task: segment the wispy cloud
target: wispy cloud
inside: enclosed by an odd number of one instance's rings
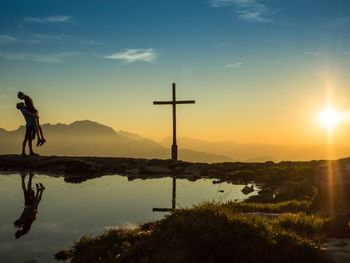
[[[211,6],[216,8],[221,7],[234,6],[236,9],[236,14],[239,19],[249,22],[271,22],[272,20],[271,16],[276,13],[269,8],[269,7],[262,3],[257,0],[210,0],[209,2]]]
[[[3,44],[14,43],[18,41],[16,38],[8,35],[0,35],[0,44]]]
[[[66,58],[74,56],[79,54],[79,52],[66,52],[51,54],[44,54],[24,53],[10,53],[0,52],[0,59],[13,60],[26,61],[44,63],[60,63],[64,62]]]
[[[70,16],[62,15],[52,15],[54,16],[38,17],[26,17],[25,20],[27,22],[44,24],[47,23],[66,23],[71,21],[71,17]]]
[[[324,52],[314,51],[306,51],[304,54],[311,56],[317,57],[318,56],[322,56],[326,54]]]
[[[40,40],[63,40],[65,37],[65,35],[57,35],[41,34],[34,34],[33,37]]]
[[[152,62],[156,59],[157,55],[155,51],[151,48],[147,49],[127,49],[120,52],[117,52],[110,55],[105,56],[104,58],[109,59],[119,60],[125,62],[125,63],[142,62]]]
[[[85,45],[94,45],[92,46],[102,45],[102,43],[98,41],[94,40],[92,40],[81,37],[71,35],[63,34],[52,35],[50,34],[35,34],[33,35],[34,39],[30,40],[30,43],[40,43],[46,41],[62,41],[66,40],[75,41]]]
[[[241,67],[243,63],[241,62],[235,62],[237,63],[233,63],[224,65],[224,68],[240,68]]]

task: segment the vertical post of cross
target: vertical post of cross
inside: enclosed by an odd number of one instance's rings
[[[172,83],[172,101],[173,119],[173,135],[172,152],[172,160],[177,160],[178,158],[178,150],[176,136],[176,84],[174,83]]]

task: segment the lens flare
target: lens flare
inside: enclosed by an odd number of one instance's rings
[[[339,122],[340,116],[339,118],[339,113],[334,109],[331,107],[329,107],[320,112],[319,119],[322,124],[329,130],[331,130],[335,127],[336,127]]]

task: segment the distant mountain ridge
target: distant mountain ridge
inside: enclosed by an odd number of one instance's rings
[[[82,120],[67,124],[44,124],[42,127],[49,142],[37,150],[42,155],[92,156],[149,158],[170,159],[171,136],[166,138],[160,142],[156,142],[150,139],[145,138],[137,134],[124,131],[116,131],[111,127],[89,120]],[[257,162],[291,160],[292,161],[305,160],[329,159],[326,147],[321,145],[307,146],[300,147],[283,145],[255,144],[241,144],[228,141],[208,142],[191,138],[183,137],[178,137],[179,155],[179,159],[194,162],[209,162],[207,163],[236,161],[249,162]],[[0,154],[18,154],[21,150],[21,144],[23,140],[24,132],[24,127],[22,126],[15,130],[10,131],[0,128]],[[337,154],[333,159],[339,159],[350,155],[350,147],[335,146],[334,149]]]
[[[206,142],[206,141],[185,137],[180,137],[176,139],[182,147],[191,149],[197,151],[217,154],[227,156],[234,160],[245,162],[254,162],[277,161],[289,160],[292,161],[304,161],[325,159],[329,159],[328,152],[328,148],[324,145],[315,145],[297,146],[281,145],[259,144],[255,143],[245,144],[228,141]],[[346,157],[350,155],[350,147],[346,147],[337,145],[334,145],[334,151],[338,154],[331,159],[337,159]],[[167,137],[160,142],[161,145],[168,145],[171,141],[171,137]]]
[[[47,142],[43,147],[38,148],[38,152],[43,155],[91,156],[102,156],[106,157],[111,156],[146,158],[157,158],[166,159],[170,158],[170,145],[163,146],[152,140],[144,138],[139,135],[123,131],[118,132],[108,126],[89,120],[83,120],[67,124],[58,123],[53,125],[47,124],[42,125]],[[25,130],[24,126],[22,126],[13,131],[7,131],[0,128],[0,154],[11,154],[20,152]],[[233,161],[229,157],[203,152],[189,150],[179,146],[179,158],[183,160],[195,162],[216,162]]]

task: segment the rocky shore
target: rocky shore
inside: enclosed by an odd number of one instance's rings
[[[77,183],[105,175],[115,175],[127,176],[128,180],[173,177],[195,181],[203,178],[212,179],[214,183],[226,182],[236,184],[244,184],[253,183],[260,186],[259,196],[251,197],[251,201],[268,202],[290,200],[295,199],[300,200],[313,195],[316,189],[320,194],[320,198],[325,198],[321,202],[326,202],[329,189],[334,188],[334,199],[340,193],[338,205],[348,208],[343,196],[350,196],[349,191],[339,191],[339,189],[350,185],[349,175],[350,169],[350,158],[333,161],[319,161],[297,162],[285,161],[277,163],[273,162],[255,163],[228,162],[222,163],[196,163],[159,159],[147,159],[100,157],[43,156],[25,157],[17,155],[0,155],[0,172],[33,172],[56,176],[64,176],[66,182]]]
[[[296,181],[301,181],[305,179],[314,177],[316,168],[322,165],[323,161],[303,162],[284,162],[276,163],[272,162],[258,163],[242,163],[238,162],[216,163],[211,164],[205,163],[192,163],[188,162],[158,159],[113,158],[103,157],[38,156],[30,157],[22,157],[18,155],[0,155],[0,172],[15,172],[32,171],[32,172],[62,175],[69,180],[84,180],[110,174],[116,174],[127,176],[130,180],[135,179],[142,179],[174,176],[191,180],[196,180],[202,178],[208,178],[215,179],[220,182],[243,183],[253,181],[264,184],[264,183],[277,184],[287,180]]]

